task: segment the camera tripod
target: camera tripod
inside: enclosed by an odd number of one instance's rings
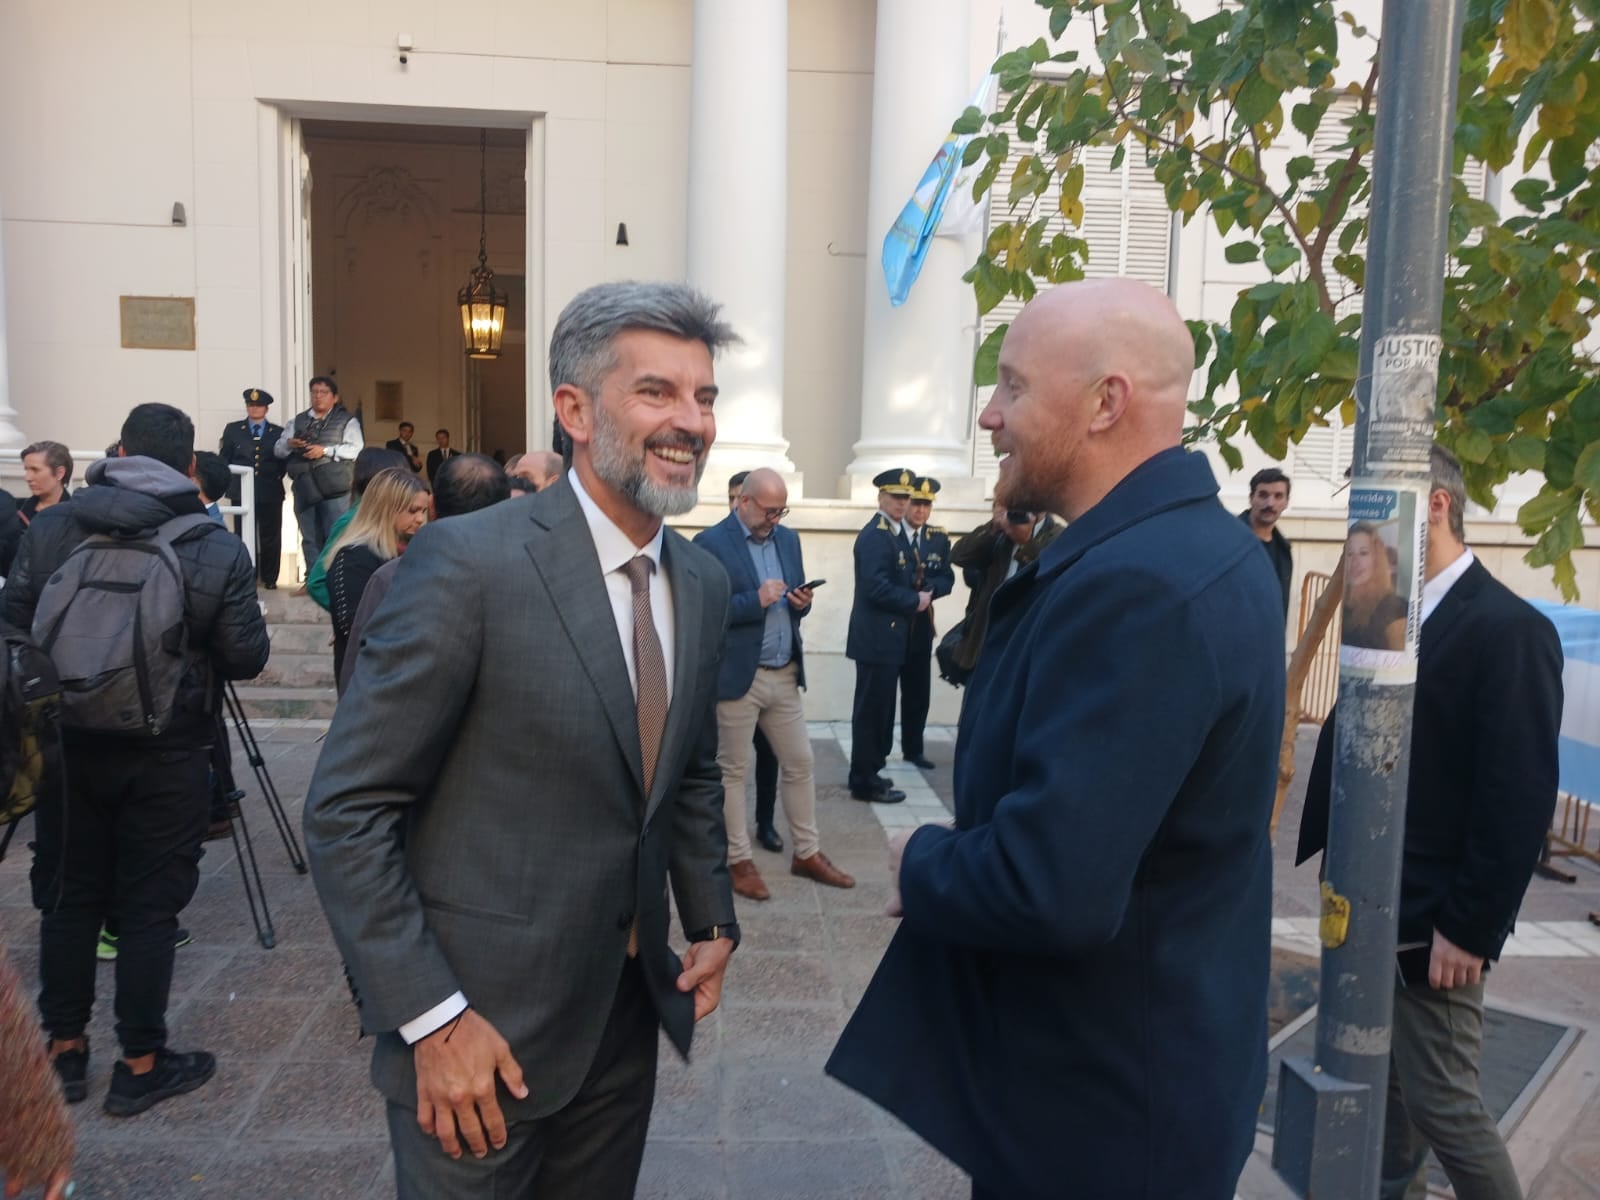
[[[230,755],[218,763],[219,781],[228,810],[230,831],[240,866],[246,898],[258,940],[264,949],[275,948],[276,936],[248,826],[244,818],[242,802],[246,792],[234,784]],[[232,682],[226,682],[223,696],[225,710],[232,723],[286,852],[290,864],[297,874],[307,874],[306,862],[257,741]],[[226,731],[219,728],[220,743],[226,746]]]

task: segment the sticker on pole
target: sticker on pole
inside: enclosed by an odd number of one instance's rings
[[[1415,682],[1423,560],[1423,526],[1419,517],[1426,514],[1425,493],[1418,489],[1373,486],[1359,480],[1350,491],[1350,520],[1344,554],[1345,571],[1340,654],[1341,673],[1367,679],[1378,685],[1401,685]]]
[[[1368,471],[1381,466],[1427,470],[1434,430],[1434,411],[1442,338],[1436,335],[1414,334],[1389,334],[1379,337],[1374,351],[1370,392],[1371,407],[1366,460]]]

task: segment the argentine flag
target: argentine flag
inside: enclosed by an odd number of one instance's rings
[[[1554,623],[1559,636],[1565,661],[1563,674],[1564,702],[1559,742],[1560,789],[1590,803],[1600,804],[1600,611],[1539,601],[1529,601]]]
[[[960,135],[949,133],[883,242],[882,263],[892,306],[903,305],[922,267],[932,236],[960,236],[978,227],[979,208],[971,195],[971,182],[978,172],[977,164],[963,170],[963,156],[974,135]],[[992,74],[986,77],[969,103],[988,115],[996,80]]]

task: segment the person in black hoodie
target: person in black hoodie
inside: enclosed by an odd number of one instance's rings
[[[215,1073],[215,1059],[206,1052],[176,1053],[167,1048],[165,1016],[172,977],[177,917],[196,891],[201,843],[207,829],[210,756],[217,731],[214,710],[219,681],[254,677],[268,661],[269,641],[254,587],[254,570],[244,545],[221,526],[208,523],[185,532],[173,545],[183,578],[192,664],[182,680],[170,725],[158,736],[132,738],[68,729],[64,736],[68,776],[64,806],[43,805],[37,810],[33,897],[41,910],[40,1007],[53,1061],[69,1102],[86,1098],[89,1044],[85,1032],[94,999],[96,948],[102,923],[114,921],[120,934],[116,971],[116,1030],[124,1057],[115,1065],[104,1109],[113,1116],[129,1116],[202,1085]],[[133,408],[121,430],[120,456],[93,463],[72,503],[40,511],[24,537],[0,600],[0,618],[29,629],[45,583],[84,539],[95,534],[145,535],[174,517],[204,511],[196,485],[186,476],[193,463],[193,425],[187,415],[166,404],[145,404]]]

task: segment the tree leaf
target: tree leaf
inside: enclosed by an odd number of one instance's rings
[[[1464,463],[1483,464],[1488,460],[1493,448],[1493,443],[1490,437],[1480,429],[1468,425],[1460,431],[1455,443],[1455,452]]]
[[[1308,141],[1314,136],[1325,111],[1324,106],[1314,103],[1297,103],[1291,110],[1291,123]]]
[[[1241,241],[1229,244],[1225,247],[1224,254],[1226,261],[1230,263],[1242,263],[1254,261],[1259,257],[1260,247],[1258,243],[1253,241]]]
[[[1525,533],[1534,534],[1545,528],[1563,512],[1570,508],[1575,509],[1578,501],[1576,493],[1570,489],[1557,489],[1546,483],[1539,493],[1520,507],[1517,514],[1518,523]]]
[[[1574,471],[1574,481],[1576,485],[1592,493],[1600,494],[1600,442],[1593,442],[1587,446],[1579,456]]]
[[[985,118],[981,110],[973,106],[968,106],[956,120],[952,127],[952,132],[958,135],[970,135],[979,132],[983,127]]]
[[[1508,0],[1499,25],[1501,47],[1507,62],[1515,68],[1531,72],[1537,69],[1554,46],[1560,30],[1555,0]]]
[[[1049,20],[1050,35],[1052,39],[1060,39],[1069,25],[1073,15],[1073,9],[1071,3],[1058,2],[1053,6]]]
[[[998,325],[979,346],[974,362],[974,384],[979,387],[988,387],[996,385],[998,376],[997,367],[999,353],[1010,323]]]
[[[1282,93],[1282,89],[1276,88],[1256,71],[1246,78],[1235,98],[1235,110],[1239,118],[1248,125],[1257,125],[1272,111]]]

